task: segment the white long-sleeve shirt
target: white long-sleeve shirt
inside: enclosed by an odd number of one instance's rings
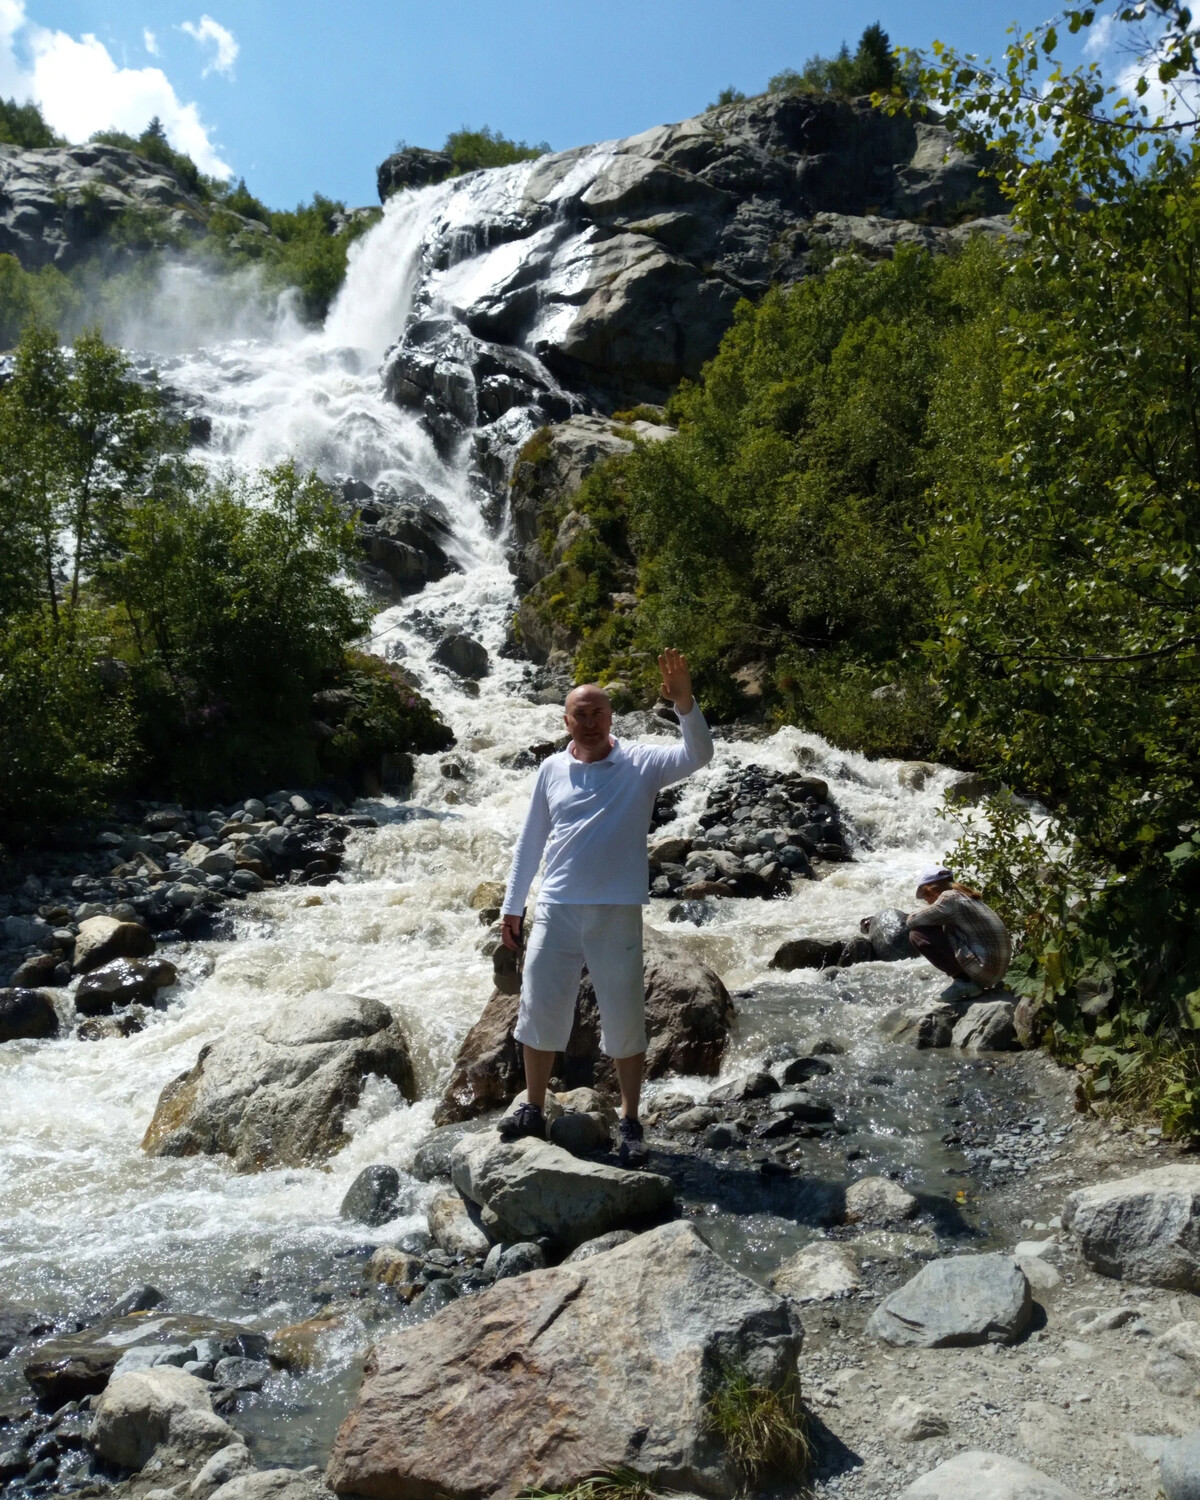
[[[521,915],[544,851],[547,861],[538,900],[551,904],[643,904],[649,900],[647,837],[656,796],[662,788],[693,773],[712,760],[713,742],[700,708],[695,703],[689,713],[679,716],[683,743],[663,748],[615,741],[607,757],[591,763],[578,760],[568,747],[542,762],[515,852],[502,910],[504,915]]]

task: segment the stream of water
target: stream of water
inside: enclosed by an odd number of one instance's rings
[[[219,1314],[270,1329],[314,1314],[320,1281],[346,1287],[360,1277],[363,1238],[386,1242],[421,1224],[429,1188],[412,1180],[404,1217],[373,1233],[338,1218],[339,1203],[358,1171],[373,1162],[409,1167],[459,1043],[491,992],[491,964],[478,952],[482,929],[467,900],[479,881],[503,879],[534,774],[503,765],[510,753],[560,733],[561,713],[526,697],[524,665],[498,655],[515,599],[503,542],[487,525],[463,472],[440,459],[414,417],[382,399],[377,365],[410,314],[430,235],[464,207],[449,185],[408,195],[356,249],[346,285],[322,333],[279,318],[265,336],[182,348],[160,359],[166,380],[200,398],[215,423],[211,457],[246,467],[294,454],[301,463],[368,481],[416,480],[450,509],[462,570],[377,616],[372,649],[404,658],[457,735],[461,780],[441,775],[441,757],[421,757],[410,795],[369,804],[381,828],[354,834],[340,885],[268,889],[239,907],[237,940],[175,952],[181,978],[168,1006],[129,1039],[8,1044],[0,1053],[0,1282],[6,1294],[60,1317],[94,1314],[133,1283],[152,1282],[174,1309]],[[850,1134],[812,1146],[814,1175],[843,1180],[870,1171],[895,1170],[912,1190],[945,1197],[965,1182],[963,1158],[945,1143],[947,1090],[966,1065],[944,1054],[918,1053],[880,1039],[879,1018],[941,980],[917,963],[863,965],[839,981],[769,972],[769,958],[786,937],[853,934],[859,917],[886,906],[910,907],[917,869],[942,855],[958,831],[939,814],[949,772],[933,774],[919,791],[900,784],[898,764],[843,754],[812,735],[788,728],[758,742],[721,740],[714,763],[689,784],[678,809],[686,829],[714,781],[738,763],[824,776],[856,843],[855,859],[778,901],[723,900],[710,923],[669,927],[722,975],[740,1010],[723,1074],[744,1070],[772,1044],[832,1034],[848,1048],[830,1088]],[[160,1091],[211,1039],[257,1025],[301,996],[322,988],[377,997],[395,1010],[411,1038],[422,1098],[409,1107],[390,1085],[372,1083],[350,1122],[351,1142],[326,1167],[236,1175],[225,1158],[151,1159],[139,1147]],[[239,1420],[256,1431],[264,1457],[293,1462],[318,1461],[346,1405],[368,1331],[351,1321],[330,1344],[327,1361],[310,1377],[278,1377]],[[692,1208],[730,1258],[761,1275],[816,1230],[757,1201],[738,1215],[699,1187]],[[486,644],[493,662],[475,697],[430,658],[445,630],[462,629]],[[457,286],[511,273],[492,251],[463,236],[462,262],[441,273]],[[1012,1068],[975,1065],[969,1086],[1015,1099],[1026,1085]],[[519,192],[524,168],[493,176],[488,193]],[[713,1080],[671,1080],[668,1086],[703,1094]],[[647,921],[665,929],[667,903],[656,903]]]

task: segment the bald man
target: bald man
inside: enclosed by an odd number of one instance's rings
[[[713,754],[712,738],[694,698],[687,660],[670,648],[659,657],[662,695],[675,705],[683,743],[662,748],[623,743],[611,736],[612,707],[605,692],[591,683],[574,688],[566,697],[564,721],[571,738],[568,746],[542,763],[515,852],[502,910],[504,944],[519,949],[525,900],[544,853],[547,861],[527,946],[515,1037],[523,1046],[528,1101],[500,1124],[502,1138],[545,1137],[544,1103],[556,1053],[566,1049],[573,1023],[577,990],[585,963],[595,989],[601,1020],[601,1046],[614,1060],[621,1092],[620,1161],[626,1166],[644,1165],[646,1154],[638,1113],[646,1047],[642,950],[642,907],[648,900],[647,835],[657,792],[708,764]]]

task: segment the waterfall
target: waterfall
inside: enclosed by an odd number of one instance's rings
[[[274,1327],[312,1314],[311,1283],[337,1271],[339,1252],[362,1242],[365,1230],[338,1219],[339,1200],[362,1167],[381,1160],[406,1170],[431,1121],[435,1091],[491,989],[491,966],[477,951],[483,933],[467,899],[479,881],[503,879],[534,774],[505,764],[514,751],[560,733],[560,712],[522,696],[523,665],[497,655],[515,600],[501,540],[485,523],[464,455],[440,456],[417,416],[384,399],[378,364],[417,312],[478,302],[536,266],[545,271],[530,347],[561,319],[579,268],[554,261],[564,228],[550,213],[531,223],[522,199],[536,164],[527,163],[392,198],[380,222],[352,250],[348,278],[323,330],[305,330],[286,317],[254,337],[202,342],[162,360],[164,379],[200,400],[214,420],[210,461],[250,467],[291,455],[329,475],[353,474],[371,484],[415,480],[448,506],[463,569],[376,616],[372,649],[404,658],[457,735],[461,779],[446,779],[438,757],[422,757],[410,796],[371,804],[382,828],[353,835],[343,884],[270,889],[246,902],[235,943],[197,944],[179,958],[180,982],[169,1006],[129,1039],[10,1044],[0,1049],[0,1275],[7,1294],[62,1316],[96,1310],[136,1281],[153,1281],[179,1310],[195,1309]],[[234,1176],[225,1158],[151,1159],[139,1147],[162,1086],[192,1065],[204,1043],[258,1024],[314,990],[373,995],[393,1008],[411,1037],[422,1100],[408,1107],[390,1085],[371,1083],[350,1122],[351,1141],[327,1167]],[[937,816],[949,772],[934,773],[918,791],[900,784],[897,765],[840,753],[815,736],[787,728],[758,743],[721,741],[715,763],[686,787],[679,817],[693,819],[709,786],[733,765],[804,766],[824,777],[859,841],[858,858],[779,901],[724,901],[710,925],[671,930],[721,973],[731,991],[769,987],[768,959],[785,937],[853,931],[859,917],[887,905],[911,906],[914,870],[942,853],[955,834]],[[291,1423],[273,1422],[279,1457],[319,1453],[338,1417],[366,1332],[352,1326],[328,1368],[285,1389]],[[868,1058],[878,1014],[921,978],[916,965],[900,965],[851,1000],[814,974],[792,978],[817,1013]],[[488,647],[493,666],[475,696],[430,659],[445,629],[465,629]],[[796,1025],[793,1012],[746,1000],[728,1071],[760,1054],[763,1042]],[[406,1189],[408,1216],[375,1235],[390,1240],[421,1222],[429,1190],[413,1180]],[[604,146],[569,163],[570,192],[604,160]],[[880,1115],[878,1141],[902,1134]],[[661,902],[647,920],[667,926]],[[917,1134],[897,1150],[920,1150]]]

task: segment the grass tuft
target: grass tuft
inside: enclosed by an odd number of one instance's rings
[[[778,1390],[755,1383],[747,1371],[736,1367],[723,1369],[720,1383],[707,1404],[710,1425],[733,1465],[748,1485],[757,1485],[769,1475],[785,1473],[796,1477],[807,1469],[811,1456],[798,1376],[793,1373]]]
[[[528,1488],[522,1491],[523,1500],[655,1500],[664,1493],[649,1478],[627,1469],[619,1469],[591,1477],[565,1490],[553,1491],[536,1488]]]

